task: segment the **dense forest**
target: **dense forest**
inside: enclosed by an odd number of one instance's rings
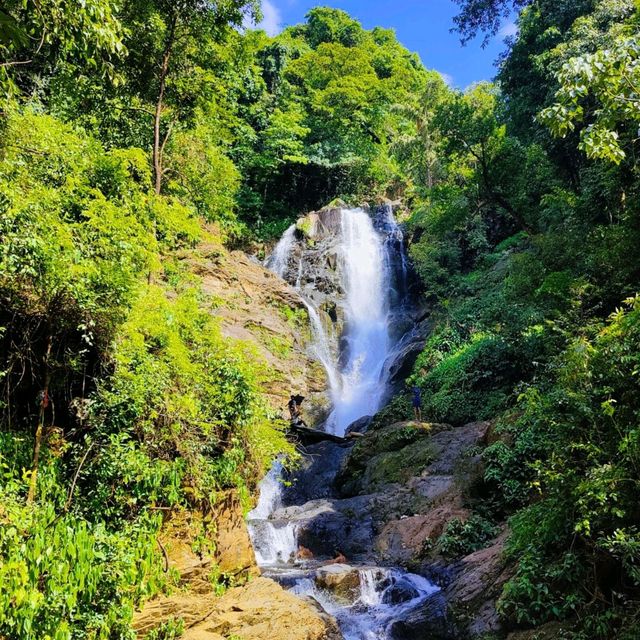
[[[7,0],[0,8],[0,638],[130,638],[133,608],[171,583],[155,538],[167,509],[214,504],[220,491],[235,487],[248,509],[257,482],[280,451],[294,455],[277,418],[263,401],[262,384],[270,372],[248,345],[223,338],[184,256],[201,243],[263,252],[299,215],[339,198],[352,204],[385,196],[402,200],[410,213],[405,221],[421,294],[431,310],[433,330],[411,376],[423,390],[425,417],[455,425],[486,418],[495,421],[495,442],[483,453],[485,473],[473,504],[475,528],[458,533],[460,541],[507,519],[511,530],[507,551],[516,568],[500,599],[500,614],[512,628],[570,619],[573,640],[636,639],[640,634],[640,243],[640,7],[635,0],[461,0],[455,26],[462,40],[496,37],[503,16],[518,9],[518,30],[499,63],[496,80],[457,91],[402,46],[389,28],[366,30],[343,11],[319,7],[275,37],[242,26],[247,16],[260,17],[260,4],[251,0]],[[408,398],[399,394],[384,411],[409,418]]]

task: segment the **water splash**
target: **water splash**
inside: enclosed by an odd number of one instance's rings
[[[283,472],[283,468],[281,460],[277,459],[272,466],[270,470],[264,477],[259,484],[259,499],[256,506],[248,515],[248,520],[258,520],[268,518],[274,511],[280,507],[282,503],[281,492],[281,477]]]
[[[358,569],[360,585],[351,603],[346,605],[343,600],[335,597],[331,592],[319,588],[313,577],[305,576],[295,580],[291,591],[300,596],[312,597],[319,602],[323,609],[336,618],[345,640],[386,640],[389,636],[389,631],[394,622],[402,619],[410,612],[418,608],[439,589],[420,576],[393,569],[372,567]]]
[[[291,252],[295,242],[295,235],[296,225],[292,224],[285,232],[275,247],[273,252],[266,261],[265,266],[280,277],[284,277],[288,264]]]
[[[278,459],[260,483],[259,488],[259,499],[257,505],[247,516],[247,523],[252,539],[257,563],[261,567],[287,563],[294,562],[298,547],[298,526],[293,523],[279,521],[270,519],[274,512],[282,506],[282,482],[281,478],[283,471],[282,461]]]

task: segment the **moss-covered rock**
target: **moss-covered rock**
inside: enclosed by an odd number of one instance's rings
[[[370,431],[356,443],[337,478],[337,485],[343,495],[355,495],[375,492],[385,485],[404,482],[419,474],[434,460],[435,452],[431,442],[431,435],[451,427],[447,425],[409,422],[402,422],[376,430]]]
[[[389,484],[405,482],[414,476],[418,475],[434,460],[435,451],[429,439],[422,438],[399,450],[385,452],[373,457],[367,464],[360,481],[360,493],[370,493],[378,490],[384,486]]]

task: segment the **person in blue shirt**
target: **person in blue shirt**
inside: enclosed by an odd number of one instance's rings
[[[414,412],[415,420],[422,423],[421,398],[421,390],[416,381],[413,381],[411,389],[412,395],[412,404]]]

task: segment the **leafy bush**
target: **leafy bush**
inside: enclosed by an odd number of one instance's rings
[[[482,548],[498,534],[499,528],[494,524],[479,515],[474,514],[464,521],[456,518],[448,522],[444,531],[437,541],[437,546],[444,557],[455,558],[467,555]]]
[[[0,497],[3,505],[0,515],[0,634],[18,640],[27,640],[35,637],[68,640],[82,630],[86,637],[107,640],[114,637],[133,638],[129,625],[134,607],[142,598],[151,596],[161,588],[166,579],[162,572],[155,535],[161,520],[149,517],[124,525],[119,531],[111,533],[102,522],[93,523],[55,508],[55,501],[45,495],[38,505],[25,505],[22,497],[27,485],[6,472],[8,459],[2,454],[0,461],[4,472],[4,482]],[[44,468],[40,485],[49,485],[49,492],[65,492],[54,466]]]
[[[478,333],[449,352],[438,357],[434,353],[427,351],[423,353],[416,366],[421,368],[428,361],[438,360],[420,381],[420,385],[424,391],[422,412],[429,420],[458,424],[492,417],[505,406],[510,383],[514,377],[514,357],[509,346],[498,336]],[[434,340],[430,344],[435,347]]]
[[[498,492],[522,498],[526,489],[541,494],[542,500],[523,509],[512,518],[511,553],[519,558],[518,573],[505,589],[502,601],[503,613],[533,624],[565,617],[582,605],[597,615],[599,602],[617,604],[617,593],[626,585],[640,585],[637,556],[638,544],[637,490],[640,486],[640,437],[638,431],[639,404],[638,371],[640,364],[640,300],[636,297],[626,301],[625,307],[615,312],[606,324],[590,327],[591,338],[576,338],[559,360],[555,384],[549,388],[531,389],[522,397],[523,408],[510,429],[512,445],[504,444],[488,452],[487,479],[496,483]]]

